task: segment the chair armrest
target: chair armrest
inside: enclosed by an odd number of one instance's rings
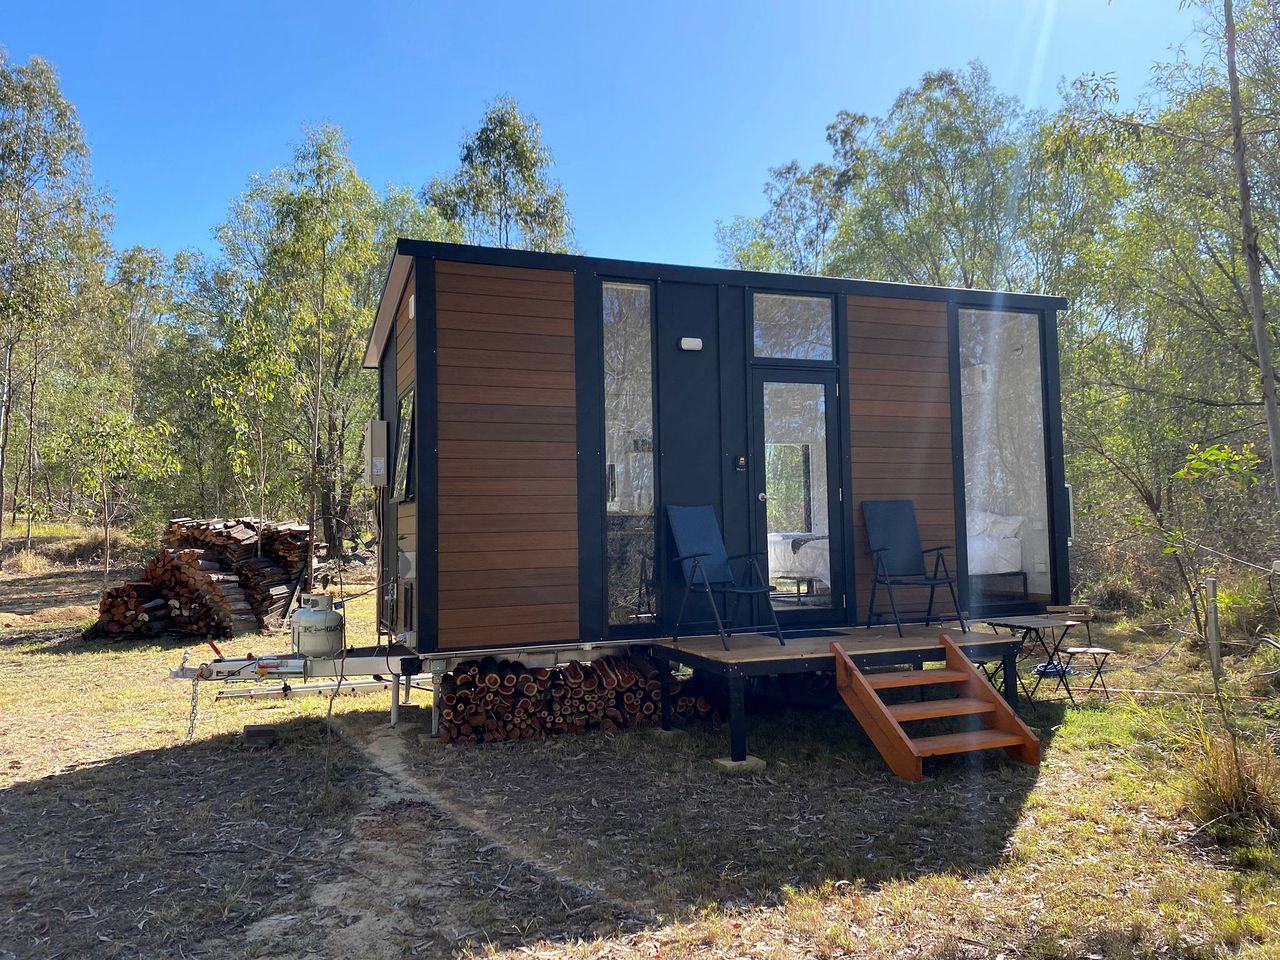
[[[951,550],[951,546],[939,546],[922,550],[922,554],[938,553]]]
[[[672,559],[679,561],[689,560],[704,557],[710,556],[710,552],[703,552],[687,555],[677,556]]]
[[[889,547],[882,547],[880,548],[876,548],[868,551],[869,555],[874,556],[889,550]]]

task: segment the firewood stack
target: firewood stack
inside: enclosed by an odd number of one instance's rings
[[[296,523],[265,523],[259,528],[265,554],[280,566],[289,577],[296,579],[303,571],[306,565],[311,538],[310,529],[307,525]]]
[[[288,612],[289,603],[307,560],[310,530],[305,524],[265,522],[250,518],[202,520],[181,517],[171,521],[163,537],[164,548],[147,563],[142,580],[105,591],[100,606],[99,626],[104,634],[117,635],[171,630],[220,637],[280,624]]]
[[[156,586],[167,599],[175,628],[181,631],[219,636],[258,630],[259,623],[237,575],[226,571],[213,550],[167,548],[154,556],[144,568],[143,577]]]
[[[517,661],[497,660],[491,657],[463,662],[441,679],[440,737],[446,742],[472,743],[509,741],[557,733],[580,733],[595,729],[611,731],[643,724],[653,724],[659,721],[662,674],[648,659],[637,653],[626,657],[610,656],[587,663],[574,661],[557,668],[527,668]],[[669,677],[674,715],[709,718],[714,710],[704,698],[684,695],[678,681]]]
[[[99,624],[103,632],[112,635],[154,635],[167,632],[173,627],[168,603],[155,586],[147,581],[132,581],[104,591],[99,608]]]

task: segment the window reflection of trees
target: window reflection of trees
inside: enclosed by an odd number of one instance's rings
[[[1014,569],[1027,574],[1030,594],[1049,594],[1049,545],[1041,364],[1038,314],[963,309],[959,315],[959,334],[965,474],[966,508],[971,530],[977,526],[975,518],[996,517],[1021,545],[1021,563]],[[974,592],[990,593],[991,584],[974,583]],[[971,555],[977,549],[971,540]]]
[[[764,385],[764,403],[767,509],[767,532],[827,534],[827,502],[826,419],[825,389],[821,384],[769,382]]]
[[[650,287],[639,284],[607,283],[603,285],[605,436],[605,456],[607,592],[610,624],[622,624],[648,619],[655,613],[653,596],[654,494],[653,417]]]
[[[829,298],[757,293],[753,298],[754,356],[759,357],[806,360],[833,360],[832,340],[833,336],[832,302]]]

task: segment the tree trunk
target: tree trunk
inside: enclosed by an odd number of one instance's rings
[[[34,500],[34,455],[36,424],[35,415],[39,368],[39,338],[36,336],[33,346],[32,371],[30,382],[28,413],[28,431],[26,465],[27,483],[27,497],[26,548],[29,552],[32,548],[32,535]],[[17,489],[15,486],[15,502]]]
[[[0,549],[4,543],[4,504],[6,456],[10,426],[10,413],[12,402],[12,361],[15,343],[11,340],[5,342],[3,364],[3,381],[0,385]]]
[[[104,555],[104,572],[103,587],[104,591],[109,587],[110,556],[110,526],[109,489],[105,480],[102,488],[103,498],[103,525],[104,539],[103,543]]]
[[[314,391],[312,444],[310,453],[311,459],[310,486],[308,512],[308,523],[311,533],[308,544],[307,566],[305,572],[305,587],[308,592],[314,590],[314,575],[313,571],[316,540],[317,498],[317,488],[319,480],[319,461],[321,400],[323,377],[323,325],[322,315],[317,317],[316,372]]]
[[[1272,342],[1264,307],[1258,234],[1252,218],[1251,201],[1251,185],[1246,162],[1246,148],[1243,130],[1242,105],[1236,61],[1236,28],[1234,20],[1232,0],[1223,0],[1232,127],[1233,155],[1239,198],[1239,218],[1249,286],[1249,304],[1253,334],[1262,384],[1262,397],[1268,433],[1275,497],[1280,501],[1280,403],[1277,399],[1275,371],[1272,354]]]

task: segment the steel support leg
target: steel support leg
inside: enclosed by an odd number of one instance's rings
[[[1019,705],[1019,700],[1017,687],[1018,683],[1017,664],[1017,652],[1004,654],[1002,660],[1003,682],[1003,694],[1010,707],[1016,712]]]
[[[431,736],[435,737],[439,737],[439,727],[441,711],[441,679],[439,674],[433,672],[432,677],[432,698],[431,721]]]
[[[745,718],[745,680],[741,677],[731,677],[729,681],[730,705],[730,759],[738,763],[747,759]]]
[[[400,697],[400,686],[398,680],[393,680],[391,687],[392,697],[390,719],[390,725],[394,728],[397,724],[399,719]]]
[[[671,672],[670,661],[662,660],[663,667],[660,674],[661,688],[660,706],[661,710],[661,729],[665,731],[671,730],[671,718],[672,708],[670,688]]]

